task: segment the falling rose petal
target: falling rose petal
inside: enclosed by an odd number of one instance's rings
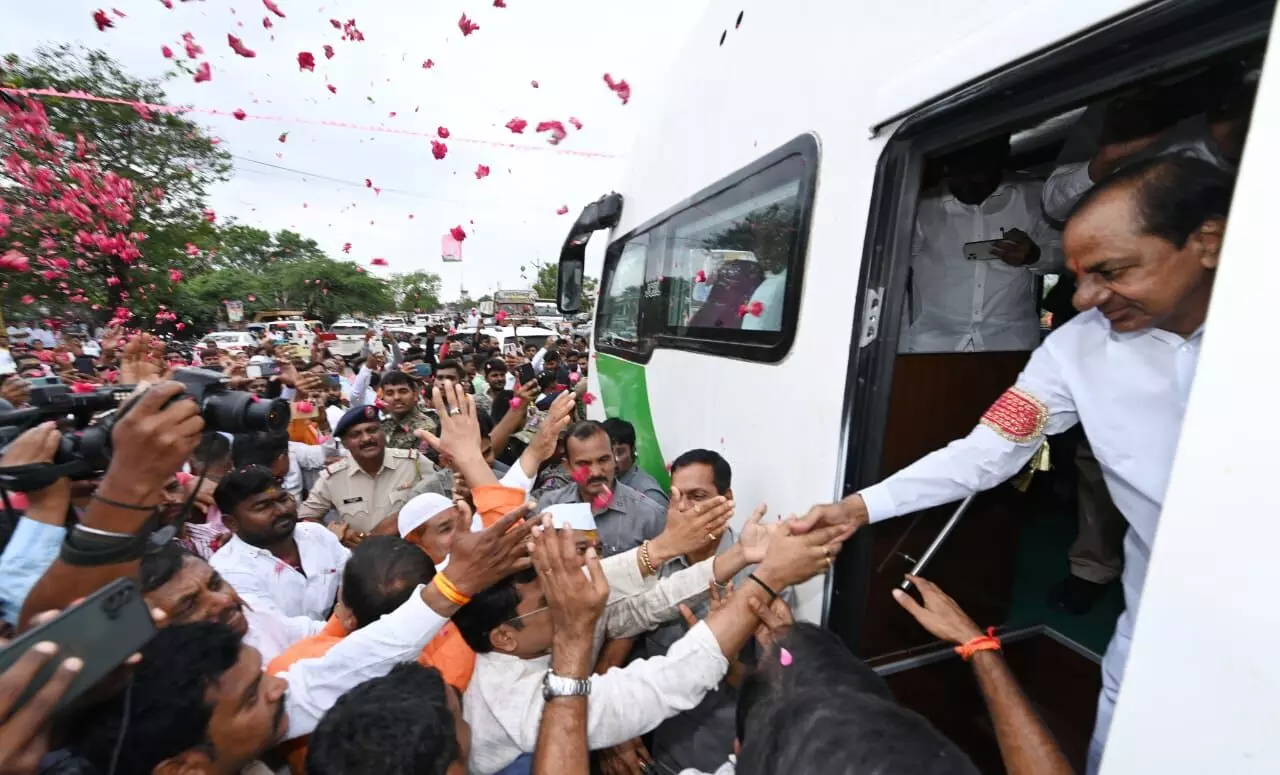
[[[563,205],[555,211],[559,215],[567,214],[569,211],[568,205]]]
[[[273,0],[263,0],[264,6],[272,13],[281,18],[286,18],[285,14]]]
[[[372,259],[370,263],[374,266],[388,266],[388,261],[384,258],[378,257]]]
[[[432,59],[427,59],[423,61],[422,66],[423,69],[429,69],[433,68],[435,64]]]
[[[232,115],[238,120],[242,121],[246,118],[247,114],[243,109],[238,108],[234,111]]]
[[[760,301],[755,301],[746,307],[746,312],[753,316],[758,317],[764,312],[764,304]]]
[[[490,173],[490,169],[487,165],[479,164],[475,171],[475,175],[476,179],[481,179],[488,176]]]
[[[592,500],[593,509],[598,510],[602,510],[608,507],[611,503],[613,499],[613,493],[606,485],[601,493],[595,496]]]
[[[335,86],[332,84],[327,84],[326,86],[329,91],[334,94],[336,94],[337,90]]]
[[[576,130],[580,130],[584,127],[581,121],[575,117],[569,117],[569,122]]]
[[[621,100],[623,105],[628,104],[631,94],[631,90],[629,84],[624,80],[615,81],[608,72],[603,77],[609,89],[615,92]]]
[[[303,414],[308,414],[315,411],[315,406],[309,401],[303,401],[296,402],[296,407],[299,412]]]
[[[203,47],[196,43],[194,39],[194,35],[190,32],[185,32],[182,36],[185,50],[188,58],[194,59],[204,52]]]
[[[197,68],[194,75],[194,82],[199,83],[209,81],[211,80],[211,66],[207,61],[201,63]]]
[[[35,297],[30,294],[25,294],[27,295],[22,296],[20,300],[23,305],[29,305],[34,304],[36,300]]]
[[[173,6],[172,0],[161,0],[161,2],[167,9],[172,10]],[[96,309],[96,304],[95,307]]]
[[[256,302],[256,296],[252,294],[248,294],[246,297],[249,302]]]
[[[269,16],[264,16],[262,20],[262,24],[265,29],[271,29],[274,25]]]
[[[784,667],[791,666],[793,662],[793,655],[785,648],[780,648],[779,655],[779,664]]]
[[[174,54],[173,50],[169,46],[165,45],[161,48],[164,58],[169,59],[173,58]]]
[[[338,19],[334,19],[330,18],[330,25],[336,29],[342,29],[342,23]]]
[[[431,140],[432,154],[436,160],[441,160],[447,156],[448,149],[446,144],[436,140]]]
[[[228,44],[236,54],[246,58],[252,58],[256,57],[256,52],[246,47],[240,39],[234,35],[228,34]]]
[[[510,409],[519,409],[523,403],[523,399],[517,396],[510,399],[509,404]]]
[[[314,55],[310,52],[306,51],[302,51],[297,54],[297,60],[300,70],[314,71],[315,63]]]
[[[180,270],[175,269],[171,269],[169,273],[170,278],[170,282],[177,283],[182,281],[184,276]]]
[[[390,111],[389,114],[389,118],[395,118],[398,112],[394,111]]]
[[[342,246],[342,251],[349,254],[353,243],[347,242]]]
[[[527,126],[529,122],[516,116],[504,125],[514,134],[522,134],[524,130]]]
[[[361,267],[357,266],[356,269],[357,273],[365,273],[365,271],[363,267]]]
[[[467,234],[460,225],[450,228],[450,234],[453,239],[459,242],[463,241],[467,238]]]
[[[437,134],[440,139],[447,139],[450,137],[450,133],[448,129],[442,125],[437,128]]]
[[[211,209],[205,209],[203,212],[203,216],[207,222],[212,223],[216,223],[216,212]]]
[[[562,123],[557,120],[541,121],[535,128],[536,133],[550,132],[550,136],[547,141],[552,145],[557,145],[568,135]]]
[[[332,59],[335,55],[333,47],[331,45],[325,44],[323,47],[324,54],[327,59]]]
[[[99,31],[104,31],[108,28],[115,27],[114,23],[103,9],[99,9],[93,13],[92,18]]]
[[[739,305],[737,313],[739,317],[744,317],[747,315],[748,311],[747,305],[742,304]]]
[[[578,466],[572,473],[572,478],[577,484],[582,485],[588,481],[590,477],[590,470],[585,466]]]
[[[464,12],[460,18],[458,24],[458,26],[464,36],[468,36],[481,28],[476,24],[471,21]]]
[[[582,401],[584,405],[590,405],[596,401],[596,397],[593,393],[589,392],[585,392],[582,396]]]
[[[289,133],[288,131],[281,133],[278,137],[278,142],[285,143],[287,140]]]
[[[505,0],[493,0],[493,7],[500,8],[507,8]]]
[[[185,247],[185,251],[186,255],[191,256],[197,256],[200,252],[200,248],[196,245],[192,243],[188,242]]]
[[[508,317],[507,313],[503,310],[499,310],[495,316],[495,321],[501,325]]]
[[[536,80],[532,80],[531,83],[532,88],[536,89],[539,88],[539,82]]]

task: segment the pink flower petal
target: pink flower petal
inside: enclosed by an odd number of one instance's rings
[[[464,37],[470,35],[481,28],[476,24],[471,21],[464,12],[460,18],[458,24],[458,26]]]
[[[785,647],[780,649],[779,654],[779,661],[782,667],[792,666],[793,661],[793,656]]]
[[[263,0],[264,6],[272,13],[281,18],[286,18],[285,14],[273,0]]]

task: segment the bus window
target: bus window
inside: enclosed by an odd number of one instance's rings
[[[788,270],[798,259],[802,181],[806,160],[794,154],[682,213],[668,224],[670,249],[665,273],[670,285],[665,323],[668,336],[708,338],[724,330],[781,332]]]
[[[640,312],[643,295],[646,256],[649,244],[648,234],[633,238],[624,245],[617,260],[605,281],[606,285],[599,302],[599,333],[596,341],[602,346],[635,350],[639,349]]]

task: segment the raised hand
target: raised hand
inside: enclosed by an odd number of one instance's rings
[[[458,460],[471,456],[483,458],[480,443],[480,430],[474,398],[467,395],[461,384],[446,382],[432,387],[432,404],[440,420],[441,434],[437,436],[425,430],[415,430],[415,435],[438,452]]]
[[[123,497],[112,495],[115,499],[133,503],[154,498],[173,473],[179,469],[199,442],[205,424],[194,401],[182,396],[184,388],[180,383],[169,381],[151,387],[130,403],[127,409],[114,424],[111,435],[114,449],[112,459],[104,480],[104,489],[110,481],[112,491],[130,494]]]
[[[511,574],[531,566],[528,543],[533,524],[524,521],[533,504],[524,504],[506,515],[487,529],[479,532],[461,532],[454,538],[450,551],[450,562],[446,576],[462,594],[471,597]]]
[[[650,551],[657,566],[673,558],[692,553],[718,543],[722,533],[734,514],[734,501],[720,496],[698,503],[691,503],[678,488],[673,488],[664,532],[651,542]]]
[[[813,506],[801,519],[791,521],[791,533],[804,533],[819,527],[841,526],[845,531],[841,539],[846,539],[858,529],[869,522],[869,517],[865,503],[860,495],[854,494],[836,503]]]
[[[790,529],[791,523],[787,522],[770,540],[765,557],[755,574],[766,580],[775,591],[800,583],[827,571],[831,566],[842,545],[845,528],[841,526],[821,527],[804,534],[794,534]]]
[[[907,592],[895,588],[892,593],[895,600],[925,629],[937,638],[961,645],[985,634],[957,603],[932,582],[918,576],[906,575],[907,579],[920,591],[924,606],[919,605]]]
[[[771,536],[782,528],[782,523],[776,521],[768,525],[761,523],[767,511],[767,504],[761,503],[753,512],[751,516],[743,526],[742,532],[738,542],[741,546],[747,563],[752,564],[761,563],[766,555]]]
[[[550,515],[544,514],[530,544],[532,560],[548,605],[556,632],[585,637],[589,646],[597,622],[604,610],[609,594],[609,586],[594,548],[589,548],[584,556],[578,556],[572,529],[555,529]]]
[[[539,426],[537,433],[525,452],[535,458],[538,465],[550,458],[554,453],[560,434],[572,422],[575,403],[575,397],[570,391],[562,391],[553,401],[547,415]]]

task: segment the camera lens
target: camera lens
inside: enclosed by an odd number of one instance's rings
[[[209,430],[221,431],[234,434],[264,431],[280,431],[286,427],[290,418],[290,410],[287,402],[280,399],[270,400],[261,400],[249,393],[237,392],[221,392],[208,395],[202,407],[202,416]]]

